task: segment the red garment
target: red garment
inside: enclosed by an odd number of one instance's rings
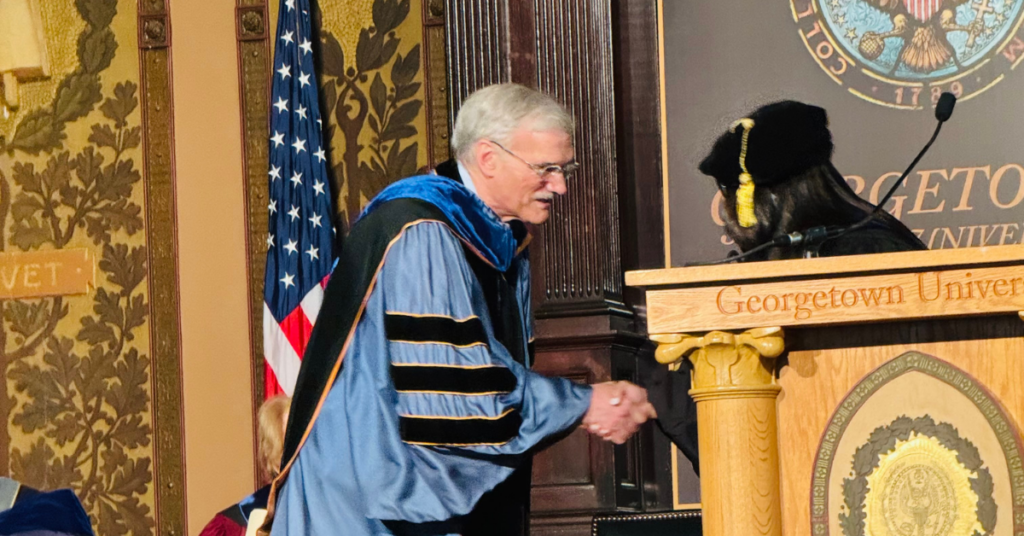
[[[246,527],[229,518],[222,513],[219,513],[207,524],[200,534],[200,536],[245,536]]]

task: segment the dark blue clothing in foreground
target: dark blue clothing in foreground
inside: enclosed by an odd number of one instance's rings
[[[0,535],[15,535],[28,532],[41,533],[49,532],[77,536],[94,536],[88,516],[76,495],[69,488],[51,492],[39,493],[18,502],[11,508],[0,513]]]

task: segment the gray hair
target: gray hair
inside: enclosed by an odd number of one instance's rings
[[[457,116],[451,140],[453,152],[456,157],[462,159],[468,156],[473,145],[480,140],[488,139],[506,145],[515,129],[526,126],[535,131],[560,130],[572,137],[575,129],[575,122],[567,110],[551,97],[539,91],[517,84],[508,83],[488,86],[474,92],[465,100]]]

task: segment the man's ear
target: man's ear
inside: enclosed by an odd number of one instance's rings
[[[499,160],[496,148],[491,143],[481,140],[475,143],[474,150],[477,166],[486,179],[497,175]]]

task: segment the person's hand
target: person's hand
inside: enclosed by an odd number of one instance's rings
[[[628,382],[607,382],[592,386],[591,404],[583,420],[583,426],[590,432],[617,444],[623,444],[646,421],[657,416],[653,407],[647,400],[647,390]]]

